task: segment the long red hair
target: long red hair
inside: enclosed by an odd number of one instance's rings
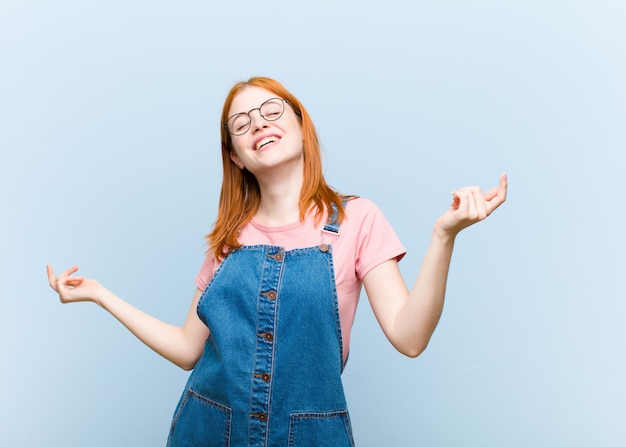
[[[209,247],[218,260],[222,260],[229,252],[242,246],[238,239],[240,230],[250,221],[257,211],[260,203],[260,188],[254,175],[245,169],[239,169],[231,160],[232,143],[231,136],[225,125],[233,99],[246,87],[260,87],[286,100],[299,118],[302,130],[303,142],[303,181],[299,201],[300,218],[304,219],[311,207],[316,206],[315,218],[319,219],[325,211],[329,211],[334,203],[338,212],[337,219],[340,224],[346,215],[342,200],[342,196],[327,184],[323,176],[320,144],[312,120],[299,100],[277,81],[264,77],[253,77],[247,81],[243,81],[234,85],[226,97],[223,107],[220,124],[223,168],[223,179],[218,208],[218,215],[213,229],[207,236]]]

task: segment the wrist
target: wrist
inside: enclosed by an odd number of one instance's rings
[[[450,229],[446,229],[438,219],[435,223],[433,230],[433,238],[435,238],[444,245],[453,245],[456,237],[459,231],[451,231]]]
[[[102,308],[107,309],[107,304],[110,300],[112,294],[109,290],[102,286],[102,285],[97,282],[95,292],[93,296],[93,302]]]

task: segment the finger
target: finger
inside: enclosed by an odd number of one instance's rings
[[[455,191],[455,195],[458,200],[458,205],[456,210],[460,215],[464,216],[468,214],[469,207],[468,192],[464,189]]]
[[[71,277],[66,280],[65,285],[71,287],[75,287],[79,285],[83,282],[84,278],[80,277]]]
[[[56,284],[57,286],[57,282],[52,266],[48,264],[46,265],[47,271],[47,273],[49,281],[50,286],[56,291],[57,289]]]
[[[57,293],[61,293],[63,289],[69,286],[74,286],[75,279],[83,280],[79,277],[69,277],[78,270],[78,266],[71,267],[62,273],[57,277],[55,277],[52,267],[49,264],[47,267],[50,285]]]
[[[457,191],[463,203],[463,208],[459,207],[459,211],[462,211],[462,218],[472,221],[486,217],[484,206],[484,200],[482,192],[479,187],[466,187]]]
[[[460,199],[456,191],[452,193],[453,197],[453,198],[452,202],[450,206],[454,209],[458,209],[460,203]]]
[[[476,188],[469,188],[467,191],[467,217],[472,220],[474,220],[477,218],[478,214],[476,202]]]
[[[503,173],[500,178],[499,186],[491,189],[485,193],[485,199],[490,200],[497,196],[501,196],[504,202],[506,198],[507,188],[508,184],[507,177],[506,173]]]
[[[473,193],[473,198],[475,205],[476,213],[475,218],[479,220],[485,219],[488,215],[487,210],[485,198],[480,188],[477,188],[472,191]]]
[[[74,266],[64,271],[60,276],[59,274],[59,278],[63,277],[67,277],[79,270],[78,266]]]
[[[503,203],[506,200],[508,187],[508,178],[506,173],[502,173],[500,177],[500,181],[498,191],[498,197],[500,197]]]
[[[487,191],[484,196],[485,200],[488,201],[492,200],[495,196],[496,197],[499,190],[498,186]]]
[[[485,196],[485,198],[487,201],[487,209],[489,215],[497,208],[506,200],[508,188],[508,179],[506,173],[503,173],[500,177],[500,182],[498,188],[490,190]]]

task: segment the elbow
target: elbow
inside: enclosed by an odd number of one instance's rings
[[[401,353],[407,357],[412,358],[416,358],[425,350],[423,349],[417,349],[415,350],[406,350],[400,351]]]
[[[173,356],[169,357],[170,361],[180,368],[185,371],[190,371],[194,369],[197,363],[200,359],[202,355],[203,349],[202,345],[196,346],[190,344],[188,345],[180,345]]]
[[[194,369],[199,358],[197,357],[191,357],[187,358],[182,358],[176,359],[173,363],[180,368],[185,371],[190,371]]]
[[[179,364],[176,366],[179,366],[182,370],[187,371],[191,371],[195,366],[195,364]]]
[[[179,367],[185,371],[189,371],[193,370],[196,364],[198,359],[193,359],[195,360],[181,361],[176,363]]]
[[[407,357],[412,358],[416,358],[420,355],[427,349],[428,343],[417,344],[412,346],[408,346],[400,348],[396,348],[399,352]]]

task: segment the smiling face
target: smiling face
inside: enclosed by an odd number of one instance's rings
[[[223,175],[217,219],[214,230],[208,235],[212,250],[221,261],[232,248],[239,247],[239,231],[258,212],[261,201],[261,190],[272,182],[282,178],[284,174],[291,176],[286,180],[296,187],[296,182],[300,181],[299,209],[302,220],[313,204],[321,214],[331,208],[333,203],[338,207],[340,220],[343,216],[342,199],[324,180],[320,146],[315,127],[307,111],[297,98],[278,81],[265,77],[254,77],[234,84],[226,96],[220,117],[220,135]],[[239,136],[233,135],[227,128],[228,118],[237,113],[250,113],[254,116],[259,113],[257,109],[267,98],[286,98],[285,112],[278,120],[266,122],[261,133],[268,132],[268,138],[275,134],[280,140],[271,139],[272,146],[255,152],[249,139],[254,139],[253,135],[259,135],[258,124]],[[292,151],[296,153],[297,165],[283,163],[286,169],[269,171],[265,174],[259,175],[263,166],[269,166],[270,156],[282,153],[286,146],[285,157]],[[255,170],[241,169],[235,162]]]
[[[279,167],[300,166],[302,161],[302,132],[300,120],[289,104],[285,102],[275,94],[265,89],[253,86],[243,88],[234,98],[228,112],[228,116],[232,118],[231,128],[242,131],[241,122],[236,115],[243,118],[243,124],[247,122],[247,113],[250,118],[250,127],[244,134],[231,136],[232,148],[230,155],[231,161],[241,169],[245,168],[256,176]],[[278,119],[273,120],[281,110],[284,104],[284,111]],[[263,103],[263,114],[271,120],[262,117],[259,109]]]

